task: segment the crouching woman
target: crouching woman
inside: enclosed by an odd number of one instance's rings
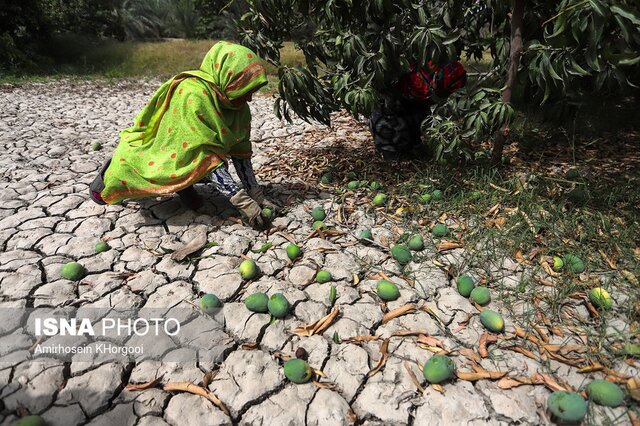
[[[245,47],[227,42],[218,42],[207,53],[199,70],[182,72],[162,85],[135,118],[133,125],[120,133],[120,142],[111,159],[102,169],[90,187],[90,196],[96,202],[102,204],[114,204],[127,199],[178,194],[188,207],[196,209],[202,205],[202,201],[192,186],[208,176],[216,189],[228,198],[249,225],[260,227],[264,224],[261,206],[265,201],[263,193],[255,178],[251,161],[252,149],[250,140],[251,116],[248,104],[254,93],[267,83],[266,73],[255,54]],[[229,159],[233,162],[241,182],[240,186],[230,175],[228,169]]]

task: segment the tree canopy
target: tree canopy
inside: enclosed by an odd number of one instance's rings
[[[242,41],[279,68],[279,97],[276,103],[277,113],[289,119],[291,110],[302,118],[329,123],[331,112],[344,108],[356,115],[368,115],[376,107],[381,91],[398,81],[399,76],[409,70],[410,64],[423,64],[429,59],[440,65],[455,59],[486,59],[486,66],[465,89],[437,103],[425,128],[438,159],[461,154],[472,155],[465,148],[468,141],[496,134],[498,139],[506,137],[513,114],[512,94],[525,102],[561,109],[580,104],[589,96],[622,94],[640,87],[640,10],[634,0],[488,1],[468,0],[393,1],[385,0],[249,0],[249,11],[241,18]],[[306,67],[283,67],[279,61],[279,49],[285,40],[294,40],[306,57]]]

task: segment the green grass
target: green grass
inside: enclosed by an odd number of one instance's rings
[[[534,326],[544,326],[542,318],[585,336],[591,351],[583,355],[585,359],[613,368],[625,358],[617,349],[625,343],[637,343],[640,312],[640,287],[627,276],[640,277],[638,238],[640,234],[640,193],[637,180],[619,176],[610,180],[592,175],[585,178],[572,179],[539,173],[529,173],[529,181],[523,183],[522,174],[507,177],[495,171],[479,168],[451,171],[433,165],[420,170],[413,180],[403,180],[396,192],[410,199],[417,199],[416,186],[423,190],[439,188],[446,193],[445,201],[431,202],[426,210],[407,220],[433,220],[445,213],[461,225],[460,238],[469,256],[466,263],[451,265],[458,271],[474,270],[484,277],[496,300],[501,301],[515,323],[526,330],[535,330]],[[580,277],[565,270],[549,278],[541,263],[550,256],[563,256],[572,252],[583,259],[588,269]],[[597,316],[589,315],[584,304],[589,290],[597,286],[605,287],[614,298],[614,308]],[[503,262],[516,260],[520,255],[528,262],[524,272],[513,285],[507,285],[500,280],[496,270]],[[585,189],[586,198],[575,199],[570,194],[577,185]],[[611,324],[625,324],[622,330],[612,331]],[[472,199],[470,193],[480,191],[480,198]],[[553,287],[543,286],[542,280],[553,283]],[[615,269],[608,263],[607,258],[615,263]],[[486,215],[494,207],[495,213]],[[579,317],[570,317],[575,312]]]
[[[135,41],[119,42],[111,40],[98,41],[76,36],[69,35],[56,38],[49,47],[52,57],[52,63],[42,67],[44,71],[13,75],[0,75],[0,83],[19,83],[29,81],[44,81],[60,78],[106,79],[113,78],[152,78],[167,79],[182,71],[194,69],[198,69],[203,58],[216,40],[187,40],[181,39],[152,42]],[[293,43],[287,42],[281,51],[282,63],[288,65],[300,65],[304,63],[304,58],[301,52],[294,47]],[[277,79],[277,68],[265,62],[265,68],[271,83],[267,88],[273,90],[273,81]]]

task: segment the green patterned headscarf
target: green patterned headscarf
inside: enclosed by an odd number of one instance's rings
[[[124,199],[171,194],[198,182],[230,157],[251,158],[250,128],[252,115],[246,102],[239,106],[233,106],[233,101],[257,90],[267,84],[266,74],[256,55],[245,47],[227,42],[218,42],[207,53],[199,70],[182,72],[163,84],[134,119],[134,125],[120,132],[120,142],[104,175],[105,189],[100,193],[104,201],[112,205]]]

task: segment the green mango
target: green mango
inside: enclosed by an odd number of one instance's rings
[[[323,221],[317,220],[318,221],[314,221],[311,227],[315,230],[319,229],[323,229],[327,227],[325,223]]]
[[[491,298],[490,293],[488,288],[480,286],[481,287],[476,287],[471,291],[470,295],[470,299],[474,302],[481,306],[484,306],[491,302]]]
[[[209,314],[215,313],[221,306],[222,308],[222,303],[216,295],[212,294],[205,294],[200,298],[199,302],[200,308],[204,313]]]
[[[85,268],[80,264],[76,262],[69,262],[63,266],[61,271],[61,275],[66,279],[72,281],[76,281],[80,280],[86,276],[87,272]]]
[[[547,400],[547,406],[553,415],[563,422],[581,422],[586,415],[587,409],[587,405],[584,399],[578,394],[565,391],[557,391],[550,394]]]
[[[296,244],[290,243],[291,244],[287,245],[286,250],[287,255],[290,260],[294,260],[295,259],[301,255],[301,249]]]
[[[622,404],[624,400],[624,393],[619,386],[611,382],[604,380],[595,380],[586,385],[586,391],[589,397],[589,399],[602,406],[616,407]]]
[[[447,227],[444,224],[438,223],[433,227],[432,232],[432,236],[440,238],[446,236],[449,232]]]
[[[377,284],[377,292],[380,298],[385,301],[393,301],[399,298],[400,294],[398,287],[393,283],[387,280],[380,280]]]
[[[566,254],[563,259],[564,265],[568,267],[571,272],[575,274],[579,274],[585,271],[585,267],[584,263],[581,258],[574,254]]]
[[[322,178],[320,180],[322,184],[330,184],[333,180],[333,175],[330,173],[325,173],[320,177]]]
[[[244,259],[239,266],[240,274],[243,280],[250,280],[254,278],[258,275],[258,268],[254,260],[250,259]]]
[[[377,207],[385,206],[387,202],[387,197],[386,195],[382,193],[378,193],[373,199],[371,204]]]
[[[609,294],[605,289],[600,287],[596,287],[591,290],[588,295],[589,299],[593,305],[600,309],[608,310],[612,308],[613,304],[612,300]]]
[[[364,239],[367,240],[373,240],[373,237],[371,229],[367,228],[364,228],[360,233],[358,238],[362,240]],[[369,243],[369,241],[364,241],[364,243]]]
[[[250,295],[246,298],[244,302],[247,309],[253,312],[260,313],[265,313],[269,312],[268,306],[269,298],[265,293],[259,292]]]
[[[391,253],[395,260],[402,265],[409,263],[412,259],[412,255],[406,245],[401,244],[397,244],[391,249]]]
[[[46,422],[40,416],[36,415],[30,415],[21,418],[17,420],[17,421],[13,423],[13,426],[46,426]]]
[[[470,276],[464,275],[459,277],[456,281],[458,291],[461,296],[465,297],[469,297],[471,293],[475,286],[473,280]]]
[[[289,302],[283,294],[279,293],[274,293],[271,297],[268,302],[268,311],[276,318],[280,319],[286,317],[289,312],[290,306]]]
[[[455,371],[455,364],[448,356],[435,354],[424,364],[423,371],[424,378],[430,383],[435,384],[441,383],[454,377]]]
[[[408,244],[409,249],[415,251],[420,251],[424,249],[424,241],[421,235],[414,235],[409,239]]]
[[[332,277],[330,272],[325,270],[321,270],[319,271],[318,271],[315,278],[316,282],[323,284],[332,280]]]
[[[326,213],[322,207],[316,207],[315,208],[314,207],[310,213],[315,222],[316,221],[323,221],[326,217]]]
[[[110,248],[109,244],[108,243],[104,241],[101,241],[96,244],[95,249],[96,253],[100,253],[108,251]]]
[[[275,213],[273,209],[268,207],[266,207],[262,209],[262,216],[268,220],[268,221],[272,221],[275,216]]]
[[[500,314],[492,310],[484,309],[480,314],[480,320],[484,327],[491,332],[498,333],[504,331],[504,320]]]
[[[284,373],[288,380],[294,383],[299,384],[303,384],[308,382],[311,378],[313,374],[313,371],[307,362],[301,359],[297,358],[293,358],[285,362],[284,367]]]

